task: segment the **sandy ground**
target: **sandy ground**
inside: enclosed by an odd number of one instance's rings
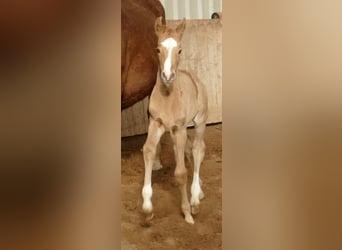
[[[185,222],[180,207],[180,193],[173,176],[175,165],[171,139],[169,134],[164,135],[161,141],[162,148],[161,155],[161,161],[164,167],[161,170],[153,171],[152,181],[153,185],[153,196],[152,200],[154,207],[154,217],[150,224],[146,225],[141,207],[142,203],[141,190],[143,184],[144,166],[141,149],[146,139],[146,135],[137,136],[122,138],[121,183],[121,239],[121,249],[126,250],[152,250],[175,249],[183,250],[197,249],[206,249],[210,250],[221,249],[221,235],[222,229],[221,222],[222,212],[221,199],[221,159],[222,155],[221,138],[221,124],[207,126],[205,138],[206,146],[206,154],[202,165],[200,174],[203,182],[203,189],[205,196],[200,205],[200,213],[194,216],[195,224],[191,225]],[[187,163],[189,176],[189,180],[192,181],[192,167]],[[189,129],[188,133],[192,139],[194,133],[194,129]],[[188,196],[190,200],[190,184],[188,181]]]

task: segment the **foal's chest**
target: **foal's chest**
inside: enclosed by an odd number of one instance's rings
[[[161,122],[167,131],[171,130],[174,126],[181,127],[185,126],[188,122],[186,118],[187,116],[181,98],[174,98],[171,96],[161,98],[157,96],[152,95],[150,100],[149,111],[152,118]]]

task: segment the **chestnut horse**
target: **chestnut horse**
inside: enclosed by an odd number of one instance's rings
[[[204,198],[204,194],[201,188],[201,182],[199,174],[205,151],[204,136],[208,114],[208,102],[206,89],[204,85],[193,73],[183,70],[177,68],[182,50],[181,45],[181,41],[186,24],[185,20],[174,29],[163,24],[160,16],[155,23],[155,31],[158,37],[158,45],[157,50],[159,61],[159,69],[156,83],[151,94],[149,106],[150,120],[147,139],[143,147],[143,151],[145,166],[145,172],[144,185],[142,190],[143,202],[143,210],[147,216],[147,221],[153,217],[151,173],[155,164],[160,165],[158,157],[158,146],[162,135],[166,132],[170,132],[174,145],[174,150],[176,161],[176,166],[174,174],[179,185],[181,196],[181,206],[186,222],[193,224],[194,220],[191,214],[197,214],[199,210],[200,199]],[[187,171],[184,161],[187,141],[187,126],[193,122],[195,125],[195,137],[192,146],[192,151],[194,168],[190,204],[187,195]]]
[[[155,48],[157,47],[157,38],[154,31],[154,23],[156,18],[162,16],[163,18],[163,22],[165,25],[165,12],[161,3],[157,0],[147,0],[143,1],[137,0],[122,0],[121,4],[121,104],[121,109],[124,109],[143,99],[150,94],[155,83],[158,67],[158,58],[155,52]]]

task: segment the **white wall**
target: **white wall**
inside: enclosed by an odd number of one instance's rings
[[[184,19],[182,18],[191,19],[210,19],[213,12],[222,12],[222,0],[160,0],[164,7],[166,14],[166,19],[171,20]]]

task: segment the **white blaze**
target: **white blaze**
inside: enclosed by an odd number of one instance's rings
[[[167,49],[168,53],[167,57],[164,63],[164,72],[168,79],[170,77],[171,73],[171,64],[172,66],[171,58],[173,47],[174,49],[177,45],[177,41],[175,39],[171,38],[167,38],[161,43],[163,47],[165,47]]]

